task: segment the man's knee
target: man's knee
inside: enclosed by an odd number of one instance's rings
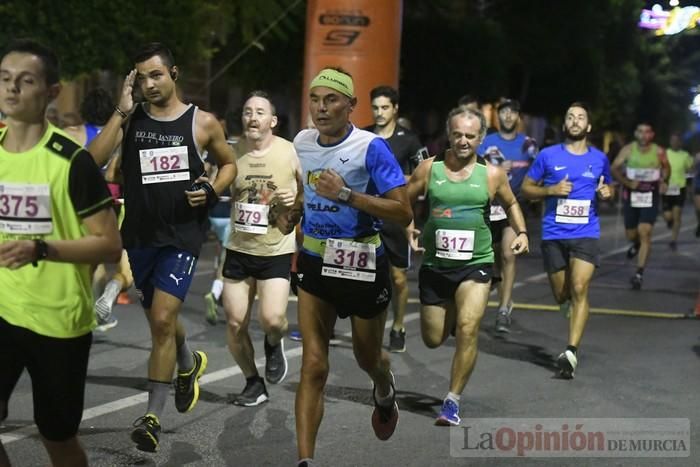
[[[575,297],[579,300],[585,298],[588,292],[589,281],[584,279],[572,279],[572,292]]]
[[[456,327],[456,336],[459,340],[471,342],[475,342],[478,335],[478,325],[473,322],[469,321],[463,321],[462,323],[458,323]]]
[[[286,313],[276,313],[261,317],[261,324],[266,333],[271,332],[283,332],[287,325]]]
[[[402,290],[406,288],[408,283],[406,273],[402,271],[398,271],[400,272],[395,272],[392,276],[393,284],[394,288],[398,290]]]
[[[307,354],[305,353],[302,360],[301,375],[301,381],[315,385],[320,386],[324,386],[329,373],[329,363],[327,358],[320,355],[316,355],[312,353]]]
[[[438,347],[442,344],[443,340],[443,332],[436,329],[430,329],[428,330],[422,330],[421,334],[424,344],[430,349],[434,349]]]
[[[155,313],[151,312],[150,323],[151,330],[153,337],[164,339],[168,339],[174,337],[176,333],[176,318],[169,313]]]

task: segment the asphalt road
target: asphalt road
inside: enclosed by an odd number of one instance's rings
[[[355,364],[350,344],[349,321],[338,321],[337,329],[341,342],[331,350],[331,369],[326,394],[326,409],[317,444],[317,463],[324,466],[393,466],[542,465],[562,466],[611,465],[650,466],[698,465],[700,410],[700,320],[680,318],[694,308],[700,285],[700,241],[694,237],[695,220],[688,205],[677,254],[668,249],[669,232],[661,221],[656,225],[652,255],[642,291],[631,291],[628,281],[635,267],[624,255],[627,248],[618,211],[610,207],[602,219],[602,263],[590,288],[592,312],[581,347],[580,362],[574,381],[558,380],[553,361],[566,345],[568,322],[557,312],[542,268],[536,221],[529,226],[533,239],[533,252],[518,261],[513,332],[504,338],[492,333],[495,311],[491,305],[482,323],[477,366],[462,397],[462,427],[450,430],[433,424],[447,390],[454,341],[449,339],[443,347],[431,351],[422,344],[418,323],[416,271],[410,273],[411,300],[407,318],[407,353],[391,354],[401,411],[398,429],[388,442],[376,441],[369,422],[372,410],[369,378]],[[94,466],[288,466],[295,465],[294,395],[299,378],[300,344],[286,340],[289,374],[279,386],[268,386],[271,402],[251,409],[228,405],[226,395],[241,391],[245,382],[226,347],[224,322],[212,327],[205,322],[203,296],[208,290],[211,279],[213,244],[206,244],[196,278],[181,315],[188,330],[192,347],[206,351],[210,362],[203,380],[200,402],[192,412],[182,415],[169,403],[161,420],[164,429],[158,454],[138,452],[129,440],[131,423],[145,412],[146,364],[151,341],[144,316],[137,305],[119,305],[114,308],[120,325],[104,334],[95,334],[89,370],[84,416],[80,436]],[[690,436],[686,458],[539,457],[500,458],[483,451],[480,458],[456,457],[474,454],[474,422],[491,418],[585,420],[587,430],[594,423],[618,424],[617,419],[627,419],[637,427],[656,426],[661,422],[643,419],[678,418],[690,421]],[[20,381],[10,402],[10,416],[0,428],[0,436],[15,466],[47,466],[48,462],[32,420],[31,384],[25,374]],[[262,333],[255,322],[252,326],[258,356],[262,355]],[[290,301],[288,311],[291,329],[296,327],[296,301]],[[463,435],[470,426],[472,439]],[[641,454],[670,455],[656,451]]]

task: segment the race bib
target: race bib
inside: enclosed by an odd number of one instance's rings
[[[471,230],[453,230],[437,229],[435,236],[436,257],[440,258],[456,260],[470,260],[473,256],[475,232]]]
[[[665,195],[668,196],[679,196],[681,193],[681,187],[676,185],[669,185],[667,188]]]
[[[331,277],[369,282],[374,282],[376,275],[376,246],[372,244],[356,242],[349,240],[342,240],[329,238],[326,243],[323,259],[322,275]]]
[[[653,206],[653,192],[643,192],[631,191],[631,207],[636,208],[647,208]]]
[[[641,181],[646,182],[654,182],[659,180],[660,176],[660,168],[631,168],[627,167],[626,170],[626,176],[631,180]]]
[[[190,177],[189,170],[189,166],[188,151],[186,146],[174,146],[154,149],[145,149],[139,151],[142,177],[142,184],[166,183],[180,181],[189,181]]]
[[[507,215],[504,209],[501,205],[491,205],[490,208],[490,215],[489,217],[490,221],[498,221],[503,220],[507,218]]]
[[[234,227],[235,231],[256,234],[266,234],[268,230],[268,220],[269,206],[265,205],[248,203],[235,202],[235,214]]]
[[[576,224],[587,224],[589,220],[589,215],[591,200],[583,200],[563,199],[559,198],[557,202],[555,222],[559,223]]]
[[[28,184],[0,183],[0,232],[11,234],[50,234],[53,228],[51,212],[51,197],[49,184]]]

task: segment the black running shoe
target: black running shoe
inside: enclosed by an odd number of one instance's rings
[[[640,243],[636,242],[634,242],[627,251],[627,258],[630,259],[634,258],[638,253],[639,251]]]
[[[244,390],[239,394],[231,396],[230,403],[236,405],[250,407],[259,405],[269,400],[269,397],[263,379],[258,376],[252,384],[247,382]]]
[[[641,273],[636,273],[630,280],[633,289],[636,290],[640,290],[642,286],[643,281],[643,277]]]
[[[283,339],[280,339],[279,345],[273,346],[269,345],[267,338],[265,335],[264,344],[264,349],[266,358],[265,377],[268,382],[272,384],[277,384],[283,381],[287,373],[288,366],[286,357],[284,351]]]
[[[187,412],[193,409],[197,402],[199,397],[199,385],[198,380],[203,374],[207,366],[207,357],[205,353],[201,351],[193,351],[193,358],[195,363],[193,368],[186,372],[179,372],[175,381],[175,404],[178,412],[183,413]]]
[[[161,431],[161,426],[157,416],[149,413],[139,418],[133,423],[134,429],[131,434],[131,440],[136,443],[136,448],[142,451],[149,452],[156,452],[159,447],[159,435]]]
[[[406,348],[405,339],[406,333],[404,329],[398,331],[391,329],[390,334],[389,351],[397,353],[405,352]]]
[[[513,305],[511,302],[507,307],[499,308],[495,324],[495,328],[496,332],[501,333],[509,333],[511,325],[512,319],[511,317]]]
[[[560,370],[560,376],[565,379],[573,379],[574,377],[575,370],[577,366],[577,357],[575,353],[570,350],[566,350],[558,356],[557,363]]]

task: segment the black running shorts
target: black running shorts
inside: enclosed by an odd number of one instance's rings
[[[440,269],[427,266],[421,266],[419,273],[419,292],[421,305],[440,305],[447,302],[455,300],[455,294],[459,285],[463,282],[470,280],[480,283],[489,283],[493,275],[493,263],[482,263],[447,269]]]
[[[660,205],[660,197],[658,192],[653,193],[652,207],[642,208],[633,208],[631,205],[629,195],[630,197],[629,191],[625,190],[623,194],[623,210],[625,229],[636,229],[640,223],[655,224]]]
[[[278,278],[289,279],[291,267],[292,253],[273,256],[257,256],[227,249],[222,272],[223,277],[233,280],[243,280],[249,277],[259,280]]]
[[[12,325],[0,317],[0,422],[8,416],[8,402],[16,384],[25,368],[28,372],[32,383],[34,419],[39,431],[44,438],[56,442],[66,441],[77,434],[83,412],[85,386],[89,354],[92,341],[92,332],[76,338],[56,338],[40,335],[25,328]]]
[[[406,269],[410,266],[410,249],[406,233],[404,228],[397,224],[389,222],[385,222],[382,227],[380,234],[382,244],[391,265],[397,268]]]
[[[560,271],[568,267],[571,258],[576,258],[592,264],[596,267],[600,265],[599,246],[599,240],[595,238],[578,238],[575,239],[542,240],[541,247],[545,271],[550,274]]]
[[[357,316],[364,319],[372,319],[382,313],[387,307],[391,299],[392,291],[389,269],[389,264],[386,255],[378,255],[376,261],[376,276],[374,282],[369,282],[322,276],[323,259],[301,251],[298,258],[298,288],[333,305],[338,317],[343,318],[350,316]]]
[[[684,206],[686,197],[687,196],[685,187],[680,188],[680,194],[671,196],[662,195],[662,201],[663,211],[670,211],[674,207],[678,207],[682,208]]]

